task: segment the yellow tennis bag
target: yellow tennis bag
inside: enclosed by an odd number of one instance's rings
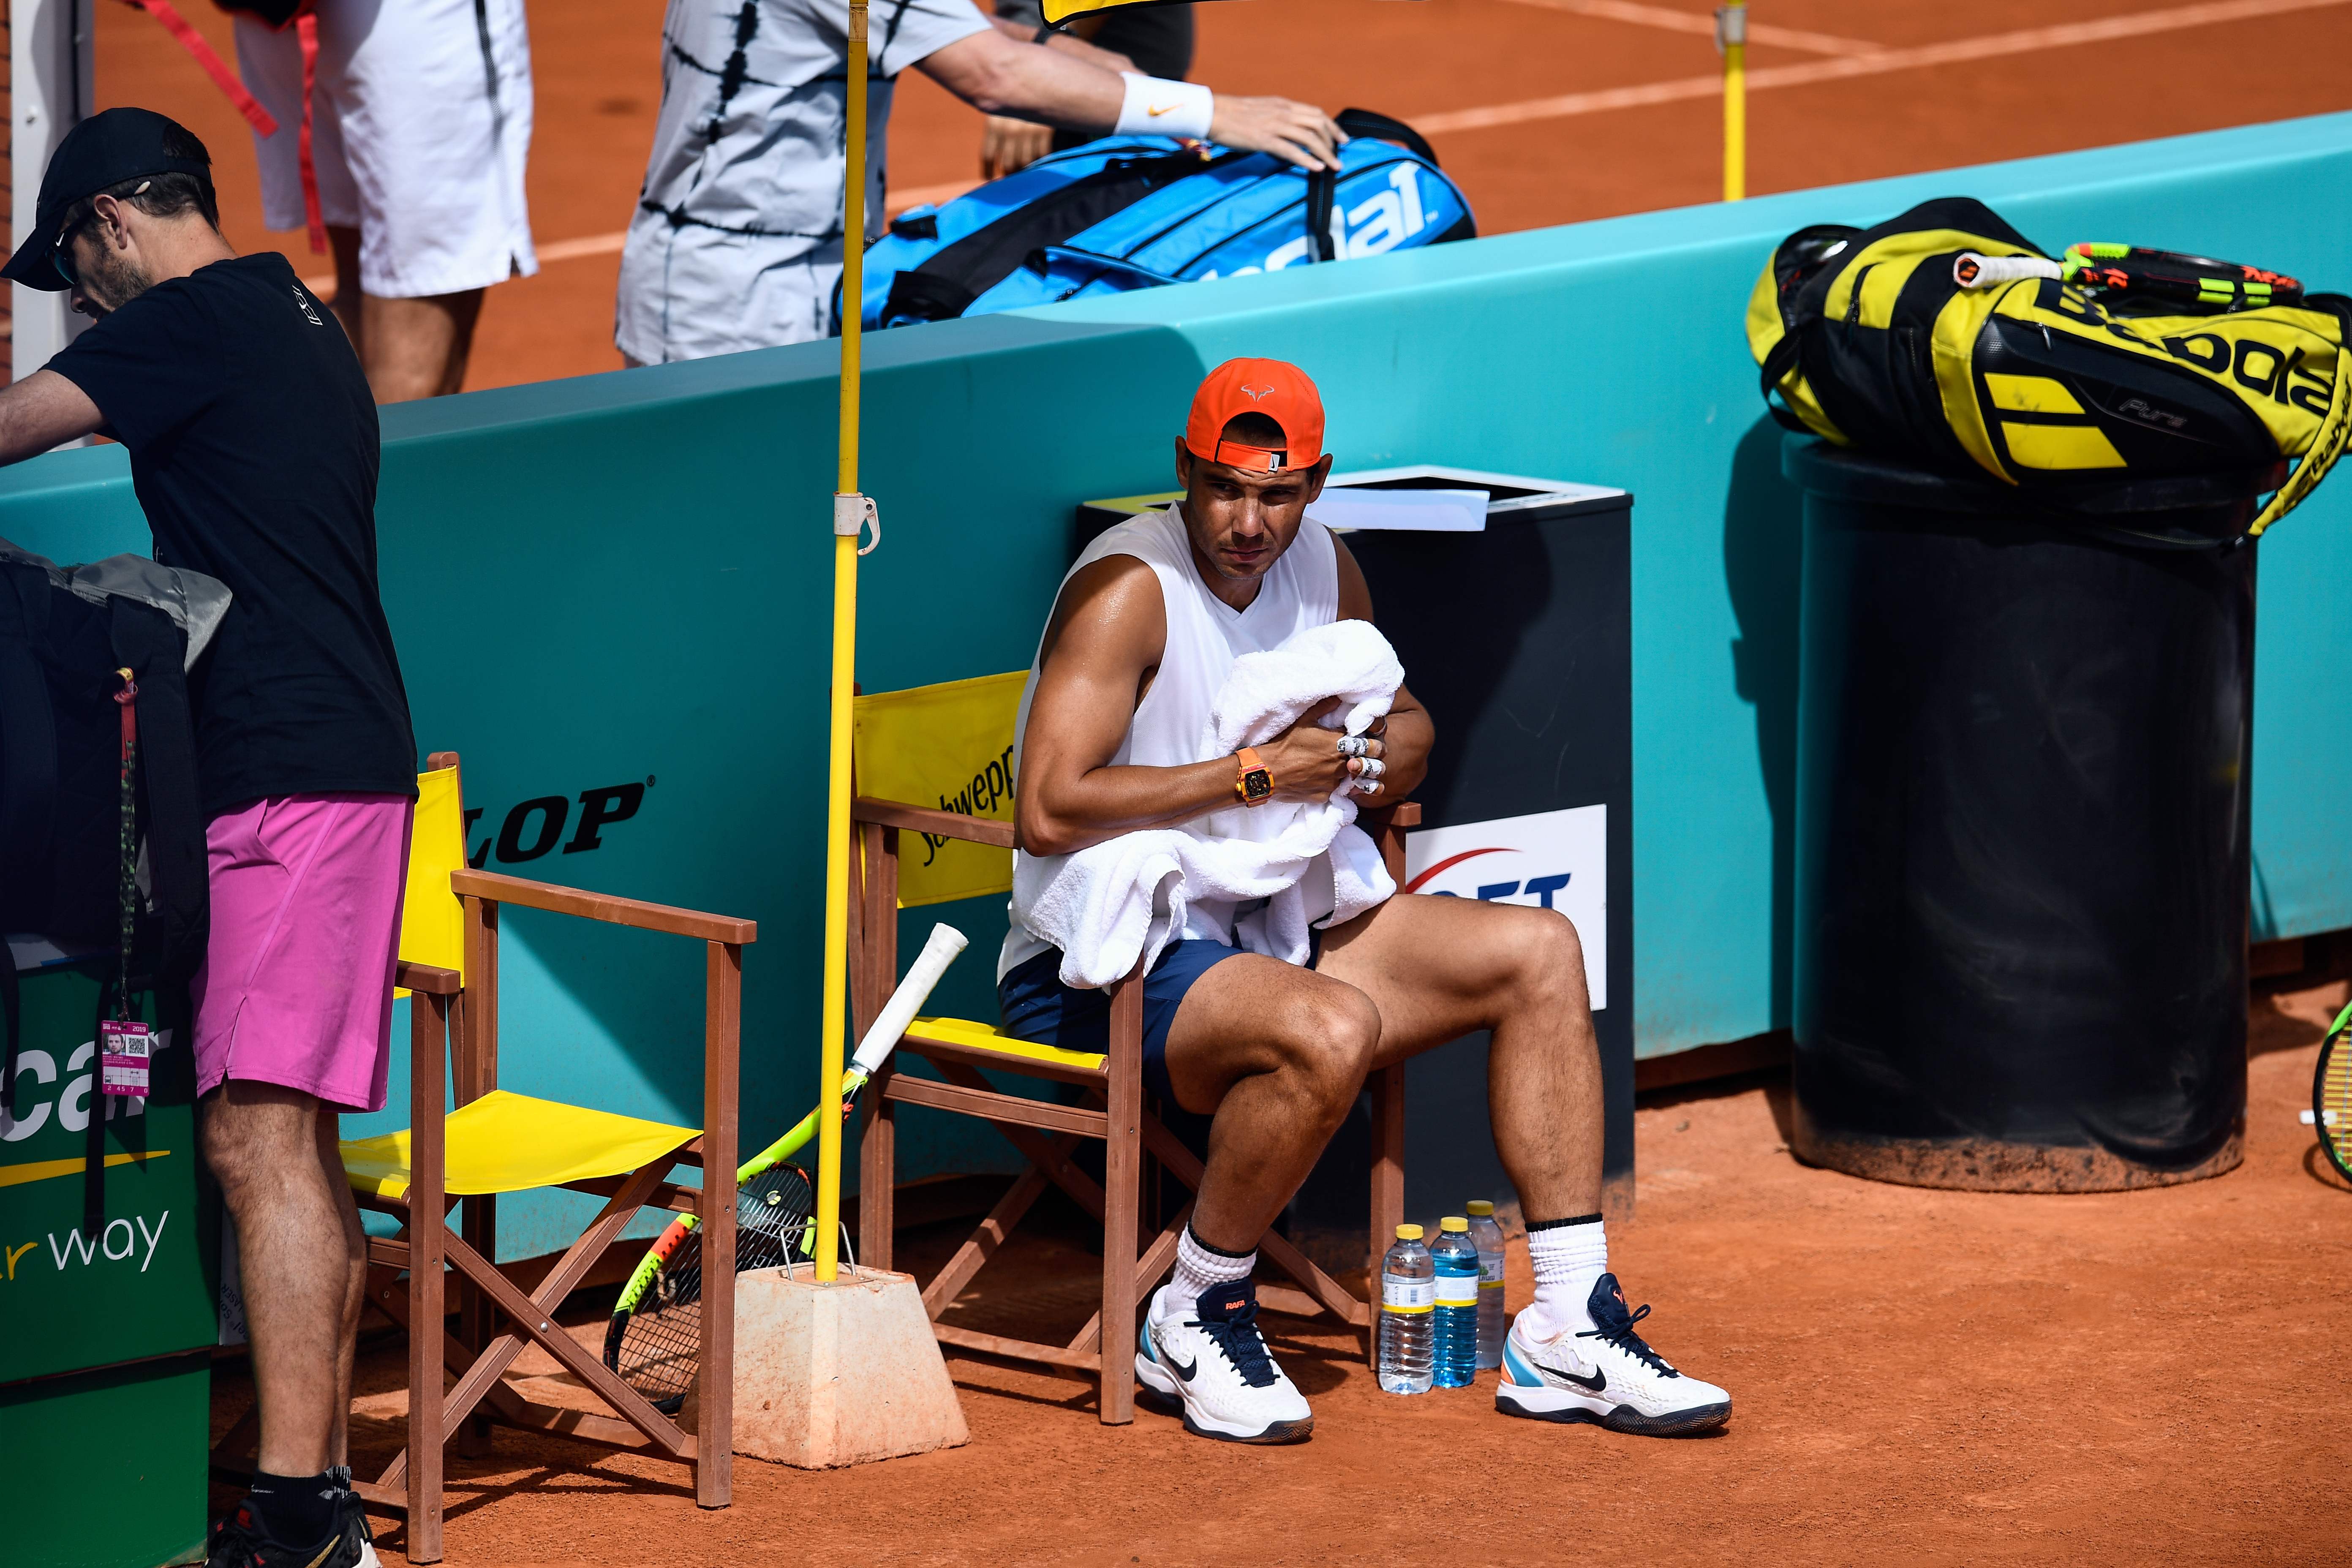
[[[2352,416],[2352,299],[2305,292],[2295,279],[2252,267],[2119,245],[2080,245],[2053,259],[1972,198],[1938,198],[1872,229],[1821,225],[1795,232],[1778,249],[1751,295],[1746,329],[1775,418],[1832,441],[1958,475],[1980,471],[2012,486],[2044,489],[2063,508],[2067,486],[2168,475],[2245,470],[2251,490],[2273,492],[2244,531],[2255,537],[2312,491],[2345,448]]]

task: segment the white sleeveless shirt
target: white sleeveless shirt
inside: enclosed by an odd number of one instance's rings
[[[1337,551],[1328,529],[1307,518],[1293,542],[1261,579],[1258,594],[1246,609],[1236,610],[1211,593],[1202,580],[1179,510],[1181,501],[1159,511],[1142,513],[1105,531],[1086,547],[1063,581],[1107,556],[1129,555],[1149,565],[1160,584],[1167,642],[1156,673],[1110,765],[1181,766],[1206,761],[1200,752],[1213,702],[1239,655],[1273,649],[1299,631],[1338,620]],[[1265,814],[1236,804],[1180,826],[1195,838],[1256,840],[1276,836]],[[1188,902],[1182,937],[1235,945],[1234,927],[1240,905],[1198,898]],[[997,976],[1052,947],[1027,929],[1016,889]],[[1313,919],[1320,919],[1333,909],[1328,861],[1318,860],[1308,874],[1319,883],[1304,888]],[[1016,721],[1015,778],[1037,681],[1039,663],[1034,658]]]

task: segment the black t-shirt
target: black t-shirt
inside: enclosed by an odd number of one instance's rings
[[[404,691],[379,594],[373,510],[381,450],[376,412],[364,374],[341,326],[278,253],[222,260],[152,288],[88,329],[47,364],[89,395],[129,451],[135,490],[153,533],[157,561],[218,578],[234,593],[232,608],[191,680],[203,807],[207,816],[259,797],[335,791],[415,795],[415,752]]]

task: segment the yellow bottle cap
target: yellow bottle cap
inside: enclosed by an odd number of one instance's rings
[[[1441,1221],[1441,1230],[1449,1233],[1466,1233],[1469,1225],[1465,1216],[1445,1216]]]
[[[1465,1209],[1470,1215],[1475,1217],[1489,1217],[1494,1214],[1495,1206],[1492,1202],[1482,1200],[1475,1200],[1465,1203]]]
[[[1401,1224],[1396,1228],[1396,1237],[1401,1240],[1421,1240],[1424,1234],[1423,1226],[1413,1224]]]

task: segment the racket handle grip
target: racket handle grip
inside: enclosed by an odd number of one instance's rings
[[[2037,256],[1990,257],[1973,252],[1962,252],[1954,258],[1954,282],[1963,289],[1986,289],[2029,279],[2063,279],[2063,268],[2059,262]]]
[[[936,923],[921,952],[861,1041],[852,1059],[852,1069],[870,1077],[886,1060],[950,963],[968,946],[968,939],[954,928]]]

